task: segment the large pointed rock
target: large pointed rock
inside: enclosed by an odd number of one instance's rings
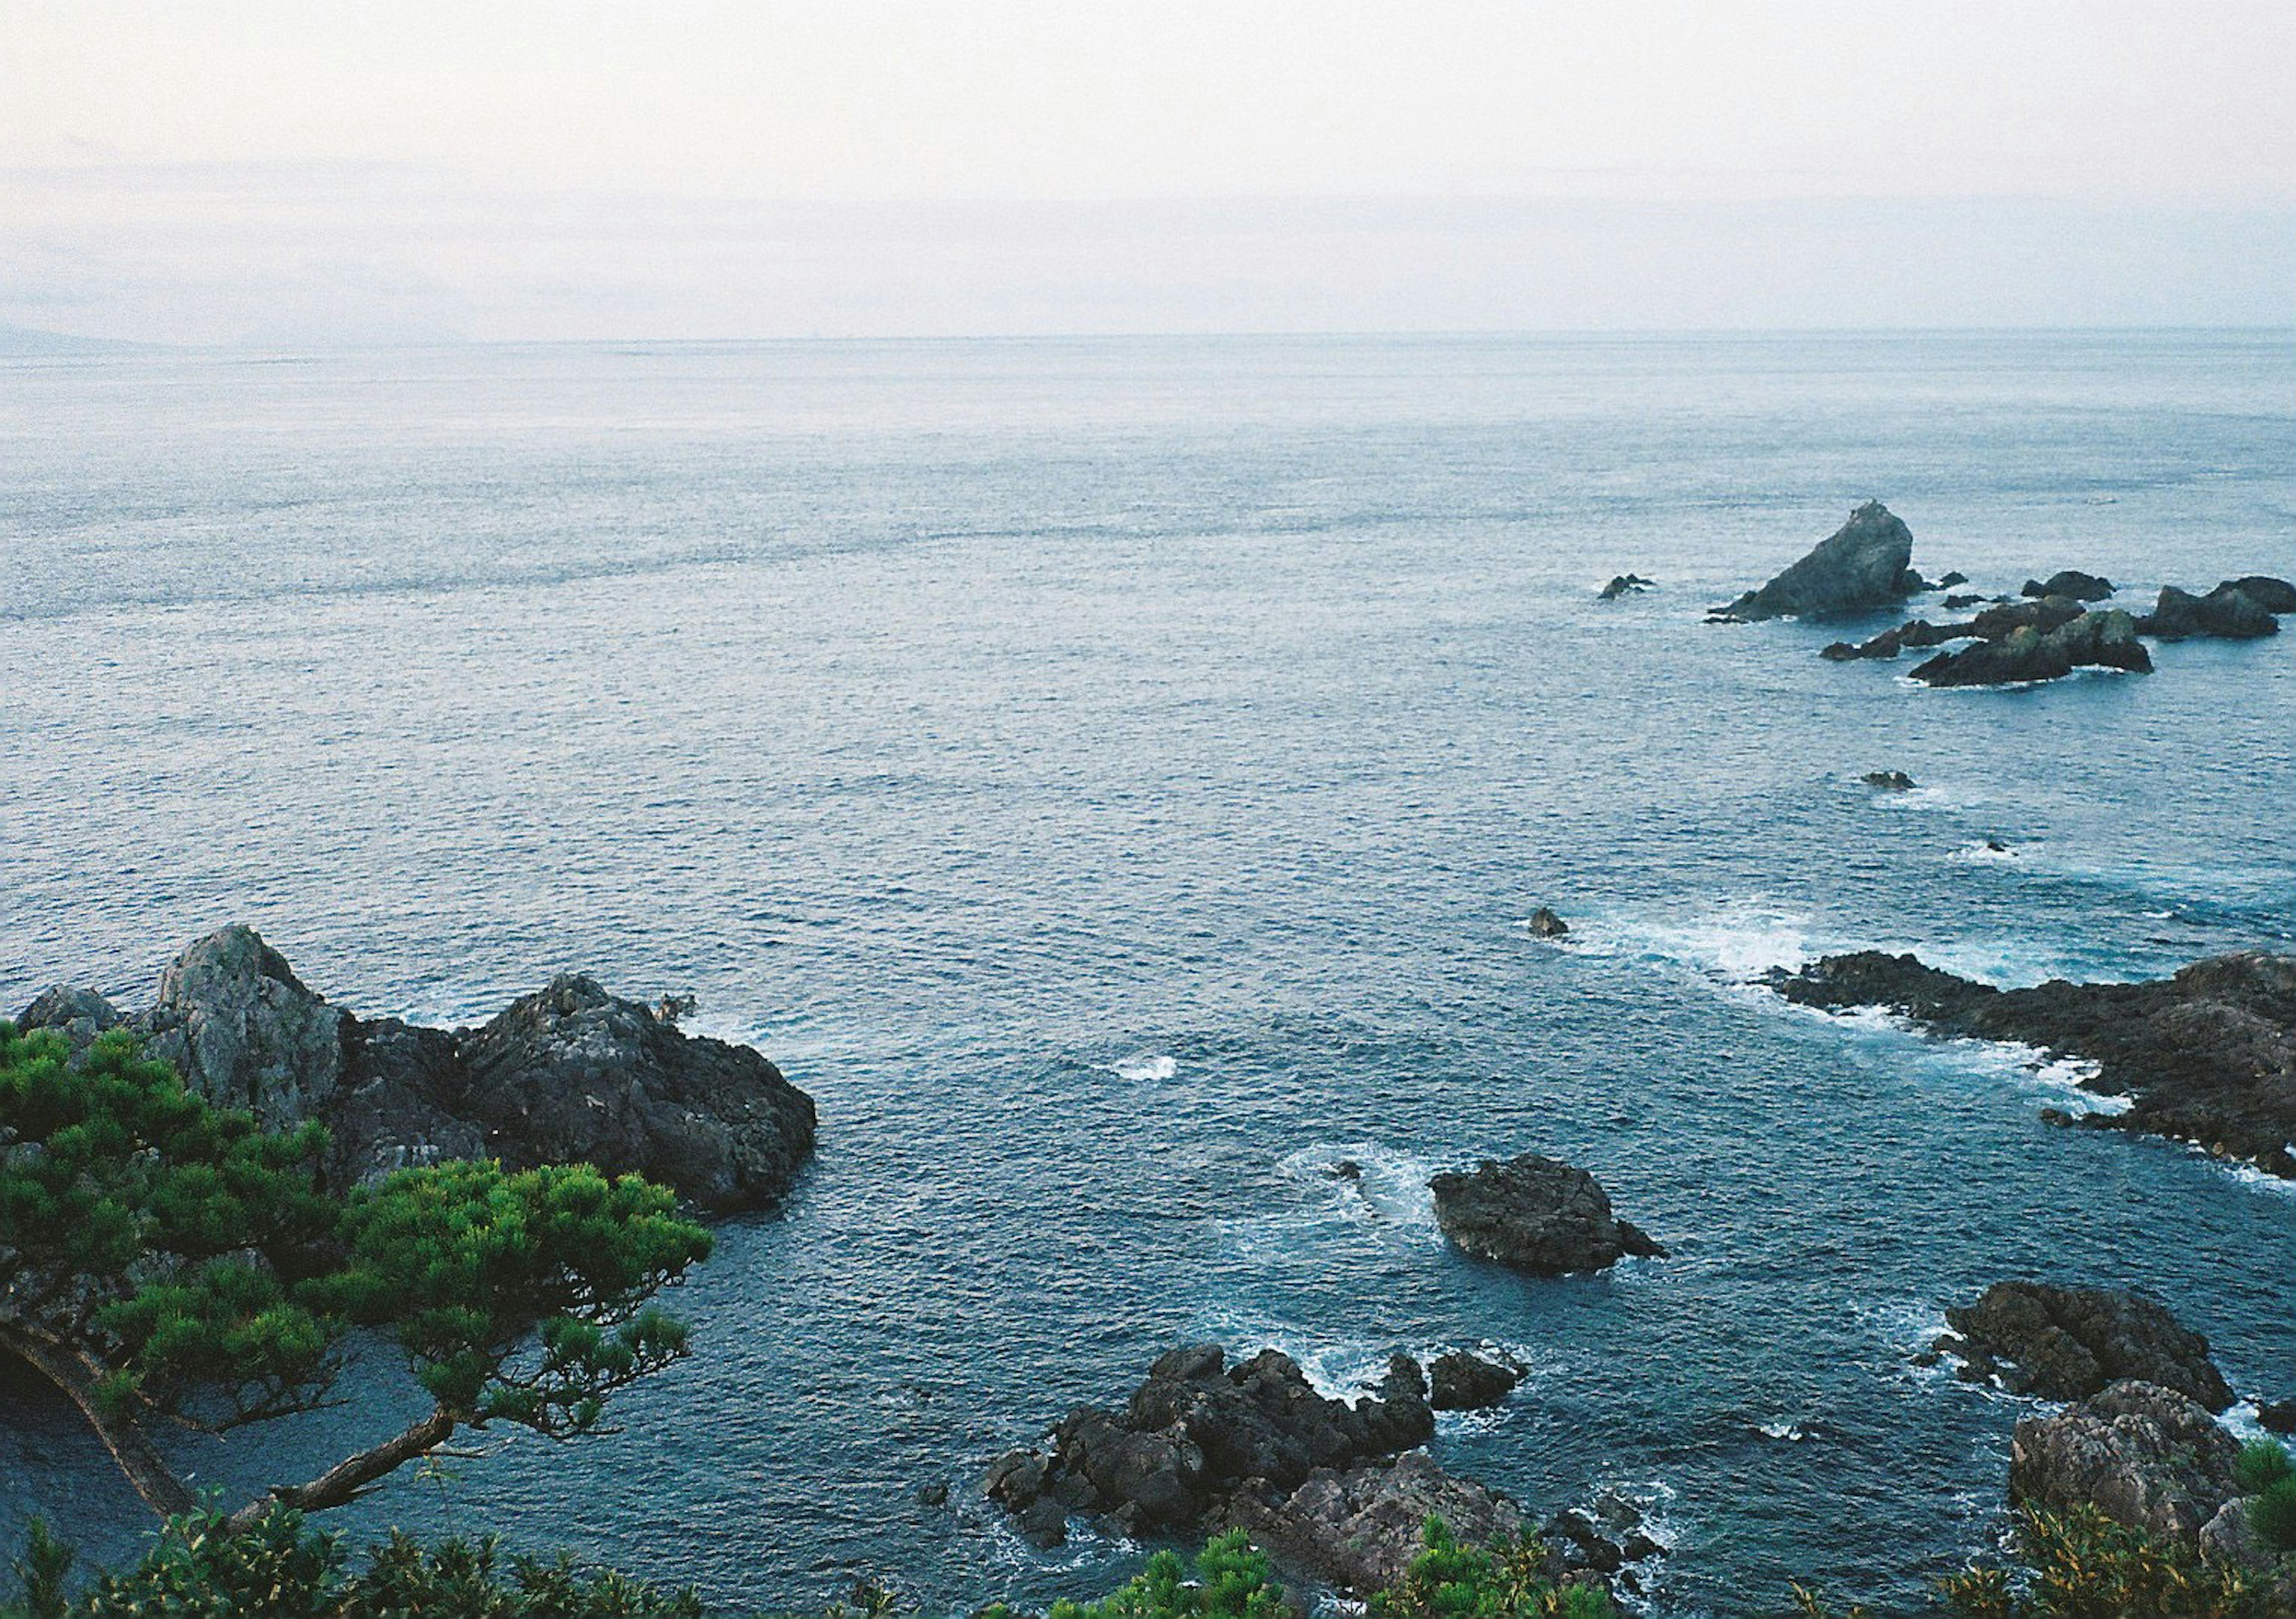
[[[1913,539],[1906,525],[1878,502],[1869,502],[1855,509],[1841,528],[1758,590],[1750,591],[1713,613],[1721,621],[1751,622],[1786,616],[1823,617],[1861,612],[1897,605],[1919,586],[1909,568]]]
[[[348,1016],[304,985],[283,958],[250,927],[232,924],[193,944],[163,972],[155,1005],[131,1021],[147,1056],[173,1063],[192,1087],[219,1105],[250,1109],[272,1129],[291,1126],[320,1115],[335,1095],[342,1075],[342,1036]]]

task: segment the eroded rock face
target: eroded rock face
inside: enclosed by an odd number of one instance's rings
[[[1771,987],[1796,1003],[1833,1009],[1875,1005],[1910,1016],[1942,1034],[2016,1042],[2096,1063],[2098,1073],[2082,1083],[2092,1092],[2133,1099],[2127,1113],[2083,1116],[2083,1126],[2147,1132],[2190,1141],[2220,1156],[2241,1158],[2281,1177],[2296,1174],[2296,958],[2248,951],[2205,959],[2166,979],[2136,984],[2075,984],[2061,981],[2005,992],[1928,967],[1913,956],[1862,952],[1822,959],[1795,972],[1770,974]]]
[[[1920,587],[1917,575],[1909,582],[1912,536],[1906,526],[1878,502],[1869,502],[1855,509],[1841,527],[1758,590],[1749,591],[1713,614],[1721,620],[1751,622],[1786,616],[1819,617],[1857,612],[1894,605]]]
[[[439,1159],[496,1157],[517,1168],[549,1162],[588,1161],[611,1173],[638,1172],[712,1209],[758,1206],[783,1196],[815,1142],[814,1105],[754,1050],[685,1034],[640,1004],[613,997],[591,979],[566,975],[477,1030],[447,1031],[349,1015],[311,991],[252,929],[234,926],[194,944],[163,976],[158,1003],[124,1024],[142,1036],[145,1053],[174,1063],[194,1088],[221,1104],[253,1109],[274,1129],[318,1119],[332,1133],[330,1176],[346,1184]],[[29,1026],[58,1027],[82,1047],[119,1016],[93,992],[48,991],[26,1010]]]
[[[1520,1535],[1524,1517],[1512,1500],[1473,1481],[1449,1475],[1423,1451],[1411,1451],[1386,1465],[1316,1469],[1292,1493],[1271,1504],[1247,1494],[1226,1503],[1213,1528],[1241,1527],[1275,1558],[1338,1585],[1365,1592],[1384,1589],[1400,1578],[1423,1547],[1427,1517],[1439,1515],[1463,1544],[1480,1546]]]
[[[1537,1275],[1552,1276],[1604,1269],[1626,1255],[1664,1256],[1665,1250],[1634,1224],[1615,1217],[1608,1194],[1588,1172],[1536,1153],[1527,1153],[1505,1162],[1487,1160],[1472,1172],[1440,1173],[1431,1180],[1438,1222],[1447,1238],[1466,1253]]]
[[[1948,1320],[1960,1338],[1940,1341],[1938,1346],[1960,1355],[1978,1375],[1997,1377],[2011,1391],[2064,1402],[2087,1398],[2120,1381],[2136,1381],[2169,1388],[2213,1412],[2229,1408],[2234,1394],[2212,1361],[2205,1337],[2183,1327],[2164,1306],[2141,1295],[2117,1289],[2070,1288],[2025,1281],[1995,1283],[1976,1303],[1948,1309]]]
[[[76,1051],[86,1046],[102,1034],[124,1024],[123,1017],[103,995],[91,989],[57,985],[39,993],[15,1020],[20,1029],[47,1029],[65,1036]]]
[[[347,1015],[303,985],[283,958],[249,927],[229,926],[193,944],[163,972],[155,1005],[131,1021],[147,1056],[173,1063],[192,1088],[220,1105],[253,1110],[270,1128],[287,1127],[324,1115],[341,1080],[342,1034]]]
[[[2012,1503],[2059,1512],[2091,1505],[2118,1523],[2196,1549],[2202,1531],[2235,1494],[2232,1470],[2239,1445],[2201,1405],[2171,1389],[2129,1380],[2112,1385],[2087,1401],[2051,1415],[2020,1419],[2013,1438],[2009,1492]]]

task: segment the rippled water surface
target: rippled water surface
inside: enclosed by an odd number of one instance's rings
[[[570,966],[632,994],[693,991],[703,1031],[756,1042],[820,1102],[822,1154],[782,1215],[736,1222],[680,1304],[699,1323],[697,1356],[625,1402],[626,1433],[565,1450],[528,1443],[391,1487],[346,1520],[502,1528],[759,1604],[815,1603],[876,1572],[937,1612],[1105,1584],[1135,1553],[1093,1542],[1040,1558],[1001,1531],[969,1492],[983,1462],[1185,1339],[1282,1345],[1341,1388],[1400,1347],[1511,1345],[1536,1369],[1503,1416],[1446,1419],[1445,1461],[1549,1507],[1620,1484],[1655,1502],[1676,1543],[1661,1613],[1775,1612],[1792,1575],[1901,1597],[1996,1533],[2013,1402],[1908,1364],[1945,1305],[2006,1274],[2144,1286],[2210,1335],[2243,1395],[2296,1395],[2296,1198],[2171,1147],[2046,1130],[2034,1114],[2060,1093],[2005,1053],[1789,1010],[1741,979],[1828,947],[1888,944],[1996,980],[2152,974],[2219,949],[2296,946],[2296,641],[2163,647],[2157,672],[2009,692],[1920,691],[1894,666],[1822,663],[1823,626],[1707,627],[1699,609],[1763,578],[1874,495],[1912,525],[1917,566],[1999,588],[2076,565],[2142,592],[2296,566],[2296,345],[2284,335],[1690,340],[1211,341],[472,349],[275,363],[202,358],[0,364],[0,1007],[65,978],[141,1003],[169,954],[224,920],[255,923],[319,990],[359,1010],[469,1022]],[[1677,1256],[1592,1280],[1529,1282],[1456,1258],[1436,1239],[1423,1184],[1433,1167],[1533,1146],[1587,1165]],[[42,1509],[116,1552],[141,1512],[61,1407],[0,1383],[0,1531]],[[346,1410],[197,1459],[219,1481],[302,1474],[394,1417],[374,1381]],[[1593,589],[1630,568],[1663,588],[1609,605]],[[1573,923],[1560,947],[1520,925],[1542,903]],[[1922,790],[1877,797],[1859,773],[1906,769]],[[1369,1166],[1359,1189],[1322,1173],[1341,1155]]]

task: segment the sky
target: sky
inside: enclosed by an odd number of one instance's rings
[[[652,0],[652,4],[223,4],[0,0],[0,323],[112,338],[205,343],[1258,331],[1414,331],[2296,323],[2296,5],[2225,0],[1888,4],[1888,0],[1425,0],[1172,1]]]

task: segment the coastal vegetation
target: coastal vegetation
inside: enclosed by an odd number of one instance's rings
[[[404,1169],[342,1192],[322,1182],[327,1132],[316,1124],[267,1131],[252,1113],[215,1106],[120,1031],[101,1035],[75,1061],[63,1037],[0,1024],[0,1350],[34,1369],[77,1406],[146,1503],[179,1522],[201,1505],[153,1438],[169,1425],[217,1435],[328,1403],[355,1334],[396,1346],[414,1419],[304,1482],[278,1484],[222,1519],[223,1527],[248,1530],[275,1503],[312,1510],[341,1505],[464,1430],[504,1424],[567,1440],[600,1428],[611,1396],[686,1353],[687,1329],[652,1301],[709,1253],[710,1235],[678,1214],[672,1192],[632,1175],[611,1178],[583,1163],[511,1171],[492,1161],[455,1161]],[[369,1402],[392,1410],[389,1393],[370,1390]]]

